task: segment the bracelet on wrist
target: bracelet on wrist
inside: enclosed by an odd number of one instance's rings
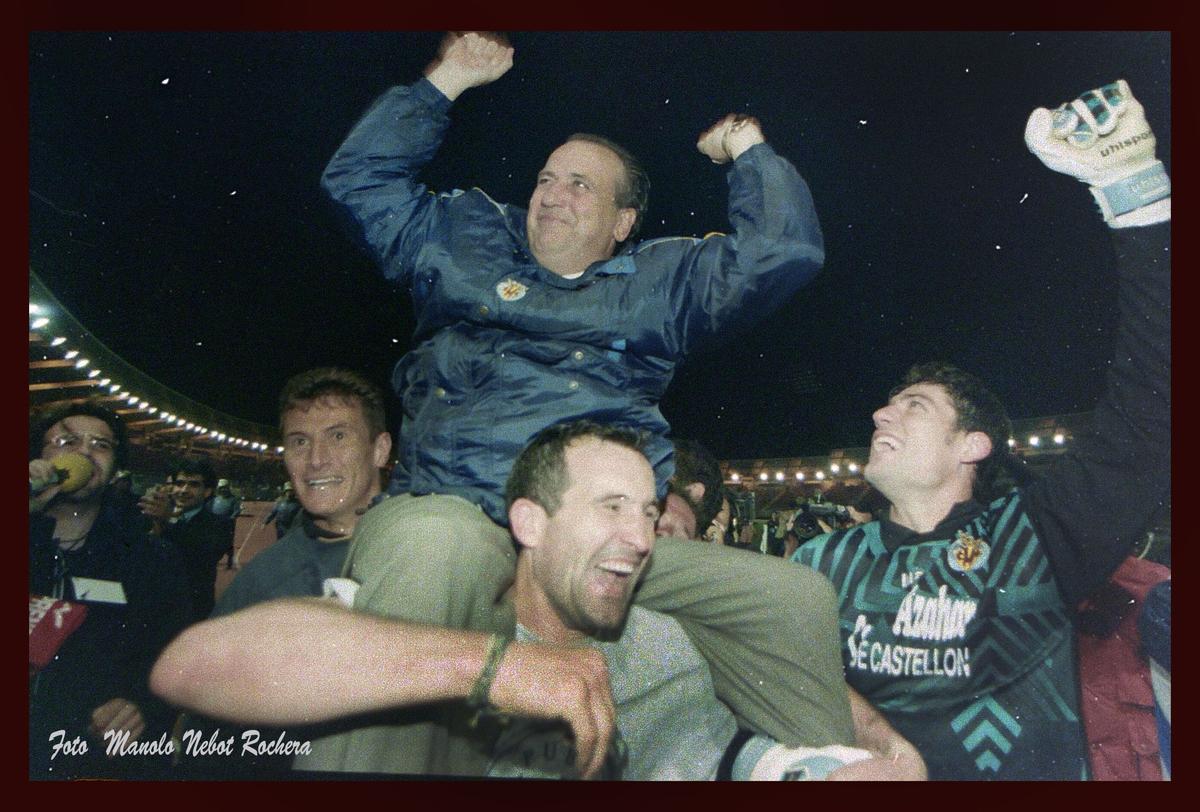
[[[476,724],[483,713],[490,709],[490,691],[499,667],[507,648],[513,639],[512,635],[502,634],[492,634],[489,640],[484,666],[474,683],[467,699],[467,705],[477,711],[471,722],[472,726]]]

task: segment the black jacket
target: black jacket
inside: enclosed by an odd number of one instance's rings
[[[63,599],[77,602],[76,577],[121,583],[125,603],[81,600],[88,613],[82,625],[63,643],[50,663],[30,679],[30,778],[63,778],[112,774],[113,769],[133,767],[133,759],[105,759],[103,743],[87,737],[91,711],[115,697],[137,703],[147,723],[142,741],[155,739],[169,730],[174,713],[151,695],[146,684],[150,669],[165,644],[189,622],[191,607],[181,562],[173,546],[149,534],[149,522],[136,511],[106,504],[80,550],[61,552],[52,537],[55,520],[42,516],[30,518],[30,594],[53,596],[60,586]],[[88,738],[88,756],[52,758],[51,733],[63,729],[65,739]]]

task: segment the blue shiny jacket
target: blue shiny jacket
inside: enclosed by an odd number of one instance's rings
[[[822,238],[809,190],[792,165],[764,144],[749,148],[729,168],[731,235],[649,240],[591,267],[578,279],[564,279],[540,266],[531,254],[525,233],[526,210],[496,202],[478,189],[434,195],[414,178],[432,158],[449,123],[449,100],[426,80],[388,90],[353,129],[325,170],[322,186],[350,215],[387,278],[408,287],[418,316],[414,347],[395,367],[392,384],[404,405],[397,466],[389,489],[394,493],[454,493],[482,506],[493,519],[507,525],[502,491],[513,461],[532,435],[548,425],[580,417],[644,430],[661,494],[673,469],[668,425],[657,406],[678,364],[698,340],[742,318],[763,316],[815,276],[824,260]]]

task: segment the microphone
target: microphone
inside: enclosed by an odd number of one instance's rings
[[[54,475],[48,479],[30,482],[30,495],[34,496],[51,487],[61,485],[60,493],[72,493],[81,489],[90,480],[94,470],[94,465],[91,459],[80,453],[70,452],[54,458],[51,462],[54,469]]]

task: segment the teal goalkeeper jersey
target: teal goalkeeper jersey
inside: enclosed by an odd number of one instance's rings
[[[1055,583],[1047,556],[1023,509],[1018,490],[984,508],[973,501],[958,506],[936,531],[919,536],[889,522],[874,522],[814,539],[798,548],[792,559],[822,572],[832,580],[840,601],[843,659],[848,683],[867,698],[923,755],[933,779],[1077,779],[1083,776],[1085,751],[1080,723],[1071,614]]]

